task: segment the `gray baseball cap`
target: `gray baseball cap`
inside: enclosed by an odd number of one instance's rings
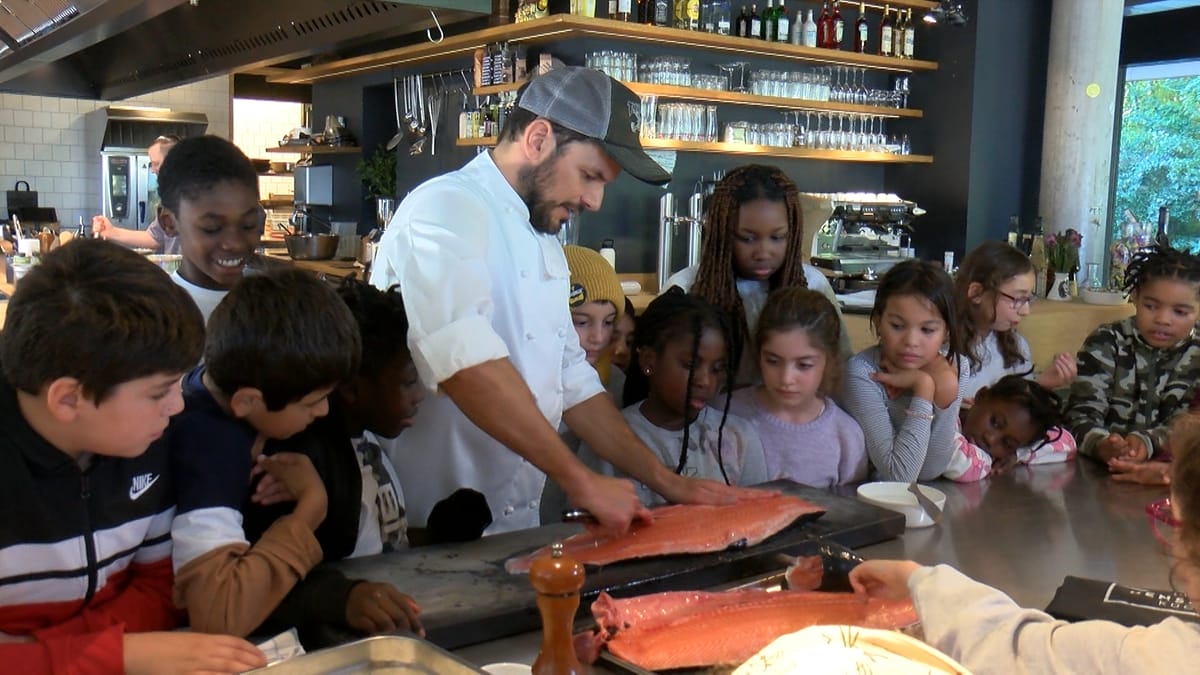
[[[634,177],[649,184],[660,185],[670,182],[671,175],[645,153],[639,139],[641,103],[639,97],[626,87],[605,74],[593,69],[580,67],[565,67],[551,70],[534,78],[524,89],[517,102],[517,106],[560,125],[601,142],[609,156],[624,170]]]

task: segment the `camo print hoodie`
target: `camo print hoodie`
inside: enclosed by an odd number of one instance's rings
[[[1081,454],[1094,455],[1095,444],[1109,433],[1135,434],[1142,440],[1151,456],[1165,451],[1168,425],[1175,415],[1187,413],[1195,382],[1200,381],[1200,340],[1194,334],[1168,350],[1155,348],[1144,342],[1131,318],[1099,327],[1086,340],[1077,356],[1078,376],[1071,388],[1067,409],[1067,426],[1077,440]]]

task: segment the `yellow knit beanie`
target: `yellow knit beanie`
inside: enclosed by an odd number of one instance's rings
[[[624,309],[625,297],[614,269],[598,252],[589,248],[568,244],[564,249],[570,273],[570,283],[569,306],[575,308],[588,302],[605,301],[612,303],[619,319]]]

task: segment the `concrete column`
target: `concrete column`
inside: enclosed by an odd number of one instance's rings
[[[1116,167],[1111,163],[1118,68],[1123,12],[1123,0],[1053,0],[1044,128],[1039,207],[1047,232],[1074,228],[1084,235],[1081,266],[1084,271],[1086,262],[1104,262],[1107,258],[1105,225],[1108,221],[1110,174]]]

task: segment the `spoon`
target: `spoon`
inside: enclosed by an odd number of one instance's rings
[[[404,131],[402,125],[400,110],[400,100],[398,79],[394,77],[393,82],[394,108],[395,118],[397,131],[394,136],[390,139],[386,145],[386,149],[389,151],[395,150],[404,138]]]
[[[939,523],[942,516],[942,510],[920,490],[918,484],[914,481],[909,484],[908,491],[914,495],[922,509],[926,512],[934,523]]]

